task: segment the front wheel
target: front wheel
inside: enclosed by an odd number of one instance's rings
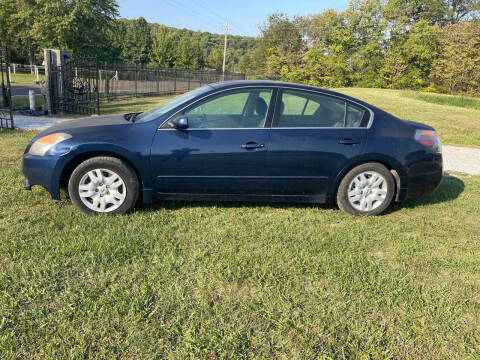
[[[139,180],[134,170],[126,163],[114,157],[106,157],[102,156],[89,159],[83,162],[75,168],[70,178],[68,186],[68,191],[73,204],[79,210],[87,214],[99,214],[103,213],[112,215],[119,214],[123,214],[133,209],[137,201],[139,192]]]
[[[368,163],[357,166],[347,173],[340,183],[337,193],[337,203],[339,208],[355,216],[373,216],[382,213],[390,204],[394,196],[395,190],[395,182],[392,175],[386,167],[378,163]]]

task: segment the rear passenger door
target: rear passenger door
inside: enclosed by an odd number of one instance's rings
[[[294,195],[315,196],[319,202],[325,200],[329,183],[350,160],[361,155],[364,146],[366,129],[370,120],[370,112],[360,105],[351,103],[339,98],[315,92],[285,89],[280,92],[276,107],[271,133],[268,153],[267,172],[268,184],[272,194],[281,195]]]

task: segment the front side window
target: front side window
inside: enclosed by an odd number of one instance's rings
[[[361,127],[365,126],[365,119],[368,123],[368,118],[369,114],[367,110],[338,99],[329,96],[300,91],[283,90],[280,106],[280,113],[278,119],[278,127],[288,128],[333,127]]]
[[[271,98],[271,90],[263,89],[252,89],[248,90],[235,91],[218,95],[188,109],[184,114],[188,120],[188,128],[260,128],[264,127]]]
[[[174,109],[182,104],[187,102],[211,90],[211,86],[204,86],[206,87],[199,88],[179,96],[157,107],[151,109],[138,115],[135,120],[136,123],[148,122],[157,119],[161,116]]]

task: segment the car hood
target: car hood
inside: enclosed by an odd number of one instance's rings
[[[34,141],[39,138],[50,134],[62,132],[67,133],[72,135],[77,134],[94,134],[107,133],[115,127],[122,127],[131,124],[125,119],[123,114],[121,115],[113,115],[94,117],[88,117],[65,121],[50,127],[40,133],[31,140]]]

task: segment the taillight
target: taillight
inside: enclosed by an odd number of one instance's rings
[[[432,150],[437,152],[441,152],[441,143],[440,139],[438,135],[435,131],[431,130],[424,130],[418,129],[415,133],[415,138],[416,140]]]

